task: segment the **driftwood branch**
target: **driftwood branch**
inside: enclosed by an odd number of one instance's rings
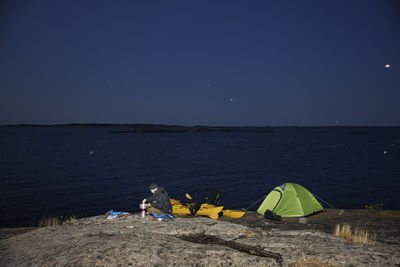
[[[278,263],[282,261],[282,257],[279,253],[275,253],[263,250],[254,246],[245,245],[232,241],[227,241],[215,236],[208,235],[202,234],[193,234],[191,235],[187,235],[179,236],[179,238],[189,242],[205,244],[215,244],[228,247],[242,252],[257,256],[270,258],[274,259]]]

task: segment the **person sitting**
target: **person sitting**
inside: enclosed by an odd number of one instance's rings
[[[148,208],[146,208],[147,212],[151,214],[152,213],[154,212],[158,215],[164,214],[168,214],[172,213],[172,207],[169,195],[168,194],[163,187],[159,187],[159,186],[155,184],[151,184],[150,187],[150,191],[151,191],[153,195],[144,199],[143,199],[142,203],[149,203]]]

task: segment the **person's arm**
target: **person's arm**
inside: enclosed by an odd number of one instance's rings
[[[146,198],[141,202],[145,203],[145,202],[149,203],[153,202],[154,198],[154,196],[151,196]]]

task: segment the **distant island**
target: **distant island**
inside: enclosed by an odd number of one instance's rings
[[[110,130],[111,133],[175,133],[198,132],[224,132],[228,133],[233,132],[244,132],[267,133],[273,133],[277,129],[293,128],[296,129],[304,128],[327,129],[343,129],[343,134],[360,135],[369,134],[373,128],[382,128],[400,127],[400,126],[342,126],[338,125],[332,126],[207,126],[203,125],[185,126],[179,125],[159,124],[133,123],[125,123],[121,124],[111,123],[70,123],[66,124],[26,124],[4,125],[0,125],[0,127],[107,127],[114,128],[118,127],[119,128]]]
[[[116,131],[110,131],[113,133],[173,133],[196,132],[247,132],[251,131],[254,132],[265,132],[263,133],[272,132],[273,131],[266,129],[251,129],[235,127],[229,128],[231,127],[204,127],[206,126],[198,127],[184,127],[180,126],[182,127],[171,127],[163,128],[165,127],[159,128],[140,128],[124,130]]]
[[[6,125],[2,125],[2,127],[69,127],[125,127],[129,129],[123,130],[112,130],[111,133],[172,133],[195,132],[255,132],[266,133],[273,131],[269,129],[271,126],[206,126],[182,126],[178,125],[156,124],[123,124],[101,123],[72,123],[68,124],[28,124]]]

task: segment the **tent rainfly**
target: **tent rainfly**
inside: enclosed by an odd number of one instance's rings
[[[309,191],[300,185],[293,183],[286,183],[281,185],[274,188],[266,197],[263,202],[259,207],[257,212],[263,216],[266,210],[270,210],[283,217],[294,217],[307,216],[317,212],[323,210],[323,207]]]

